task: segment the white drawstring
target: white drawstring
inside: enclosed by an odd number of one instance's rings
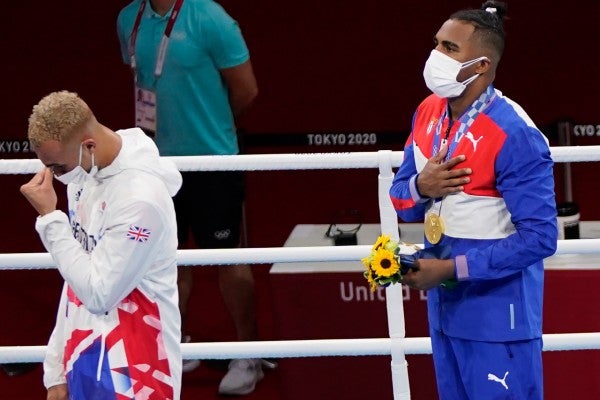
[[[105,353],[105,341],[104,326],[104,322],[102,325],[101,340],[101,344],[100,355],[98,363],[97,372],[97,381],[100,381],[101,377],[101,373],[103,364],[103,360]]]

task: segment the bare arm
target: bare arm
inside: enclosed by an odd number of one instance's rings
[[[249,107],[252,104],[258,93],[258,89],[251,62],[249,60],[234,67],[219,70],[227,85],[229,92],[229,98],[232,111],[236,121]]]
[[[62,384],[54,386],[48,388],[47,393],[47,400],[68,400],[68,392],[67,385],[65,384]]]

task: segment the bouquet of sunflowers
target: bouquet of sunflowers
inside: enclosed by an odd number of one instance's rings
[[[418,246],[414,244],[392,241],[389,235],[380,235],[373,246],[369,255],[361,260],[366,268],[364,275],[370,285],[372,291],[376,290],[377,286],[381,286],[385,287],[402,281],[402,275],[406,274],[410,269],[417,269],[415,261],[420,258],[432,258],[447,259],[450,255],[450,248],[447,246],[436,246],[426,249],[422,249]],[[452,280],[443,282],[442,287],[451,288],[457,283]]]

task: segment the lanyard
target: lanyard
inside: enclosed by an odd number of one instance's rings
[[[453,153],[457,145],[478,116],[495,97],[495,92],[492,84],[490,85],[461,117],[458,121],[460,125],[454,139],[450,145],[445,160],[449,159]],[[452,120],[449,121],[449,125],[444,138],[441,137],[441,129],[448,112],[447,107],[442,114],[436,128],[436,140],[434,140],[433,150],[433,154],[437,154],[442,146],[446,144],[452,125]]]
[[[176,0],[172,11],[166,26],[165,31],[160,44],[155,67],[154,75],[159,78],[162,73],[167,48],[171,33],[184,0]],[[136,17],[130,38],[129,50],[130,64],[133,69],[136,70],[135,47],[137,34],[146,5],[149,0],[142,0]]]

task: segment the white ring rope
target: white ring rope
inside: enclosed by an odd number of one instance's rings
[[[380,152],[353,152],[351,153],[316,153],[240,155],[164,157],[174,161],[181,171],[193,171],[204,170],[208,171],[243,170],[255,171],[264,170],[301,170],[326,169],[378,168]],[[586,162],[600,161],[600,146],[590,146],[550,147],[551,155],[555,162]],[[42,163],[36,159],[0,159],[0,174],[32,174],[40,170]],[[403,159],[403,151],[393,151],[391,157],[392,167],[398,167]]]
[[[399,339],[381,338],[372,339],[337,339],[236,342],[189,343],[181,345],[183,359],[223,359],[246,358],[296,358],[301,357],[390,355],[393,341]],[[543,334],[543,351],[600,350],[600,333],[570,333],[566,334]],[[47,346],[5,346],[0,348],[0,363],[27,362],[39,362],[43,361]],[[431,354],[431,342],[429,337],[418,337],[401,339],[405,355],[420,355]]]
[[[356,245],[352,246],[331,246],[251,248],[177,250],[177,265],[205,265],[260,264],[306,262],[359,261],[370,252],[371,246],[365,245]],[[16,270],[49,269],[55,268],[55,264],[49,253],[5,253],[0,255],[0,270]],[[557,241],[558,247],[555,255],[572,254],[600,254],[600,239],[572,239]],[[417,244],[422,248],[422,244]]]

